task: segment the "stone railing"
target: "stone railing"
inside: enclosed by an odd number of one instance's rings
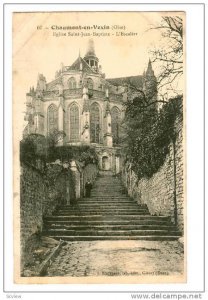
[[[72,96],[77,98],[82,97],[83,91],[83,89],[81,88],[75,88],[73,89],[69,89],[63,90],[63,92],[62,96],[65,97],[72,97]],[[89,88],[88,94],[90,99],[105,99],[105,93],[104,91],[96,90],[90,90]],[[43,92],[43,96],[48,97],[56,97],[61,95],[58,89],[54,90],[45,91]],[[111,101],[115,101],[122,102],[123,98],[123,95],[119,94],[114,94],[110,93],[109,96],[109,100]]]
[[[72,96],[82,97],[82,88],[77,88],[73,89],[70,89],[64,90],[63,96],[65,97]]]

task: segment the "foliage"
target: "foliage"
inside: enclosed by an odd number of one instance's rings
[[[44,164],[47,162],[53,162],[59,159],[63,162],[73,160],[77,160],[81,162],[85,165],[90,164],[88,163],[93,163],[97,164],[98,160],[97,155],[95,149],[87,145],[73,146],[70,145],[66,146],[57,146],[57,142],[52,135],[46,138],[44,136],[36,134],[31,134],[22,140],[20,144],[20,158],[21,162],[29,163],[35,165],[37,160],[41,160]],[[59,136],[63,133],[59,134],[56,134],[55,137]]]
[[[182,97],[172,99],[163,105],[162,109],[158,112],[153,106],[145,104],[142,98],[137,98],[132,101],[128,101],[126,105],[125,128],[125,142],[124,147],[126,155],[126,160],[130,162],[134,171],[136,172],[139,179],[143,177],[150,178],[162,166],[169,151],[169,146],[170,142],[175,140],[175,121],[178,116],[182,117],[181,109]]]
[[[63,162],[73,160],[71,159],[77,160],[85,164],[86,165],[90,163],[97,163],[98,160],[97,155],[94,148],[91,147],[86,145],[74,146],[68,145],[70,146],[59,146],[49,147],[48,150],[48,154],[47,161],[50,162],[60,159]]]
[[[49,133],[47,137],[47,141],[48,147],[53,147],[58,144],[59,141],[63,140],[66,135],[64,131],[60,131],[56,129],[53,130],[53,131]]]
[[[42,160],[40,161],[45,162],[46,154],[46,140],[44,136],[39,134],[30,134],[30,135],[24,138],[20,143],[20,161],[22,162],[29,163],[33,165],[36,164],[37,160]]]

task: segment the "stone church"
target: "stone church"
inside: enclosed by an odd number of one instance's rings
[[[95,148],[99,158],[99,168],[102,170],[110,170],[114,173],[119,173],[121,167],[120,144],[122,132],[121,131],[121,123],[124,116],[124,110],[123,103],[128,99],[136,96],[138,90],[142,90],[146,95],[156,89],[156,80],[150,60],[147,69],[141,76],[137,76],[123,77],[110,79],[106,78],[99,63],[99,59],[96,55],[93,40],[89,40],[86,53],[83,58],[79,55],[72,65],[68,66],[62,65],[60,70],[56,72],[54,80],[47,83],[46,79],[43,74],[38,74],[37,84],[36,88],[32,87],[26,95],[26,114],[25,119],[27,122],[23,135],[25,136],[32,133],[36,133],[46,136],[55,130],[64,132],[64,138],[59,141],[59,146],[64,145],[78,145],[89,144]]]

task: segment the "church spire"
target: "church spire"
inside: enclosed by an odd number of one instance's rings
[[[143,89],[147,99],[148,99],[148,101],[152,102],[157,100],[157,81],[152,67],[152,63],[150,59],[149,58],[148,66],[144,77],[143,78]]]
[[[152,67],[152,63],[150,59],[149,60],[148,65],[146,73],[146,76],[154,76],[154,72]]]
[[[88,56],[95,56],[96,57],[94,46],[94,42],[93,39],[89,39],[88,44],[87,51],[85,57]]]
[[[79,57],[78,55],[79,63],[79,70],[82,71],[83,70],[83,66],[81,57],[80,52],[80,48],[79,51]]]
[[[86,53],[84,59],[87,63],[92,69],[93,71],[98,72],[98,64],[99,60],[96,55],[95,53],[94,42],[91,38],[88,42],[87,52]]]

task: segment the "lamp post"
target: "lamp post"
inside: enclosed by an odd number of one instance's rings
[[[178,216],[177,203],[176,186],[176,178],[177,180],[176,171],[176,140],[175,125],[173,128],[173,136],[171,140],[172,140],[173,154],[173,195],[174,211],[174,223],[177,227],[178,223]]]

